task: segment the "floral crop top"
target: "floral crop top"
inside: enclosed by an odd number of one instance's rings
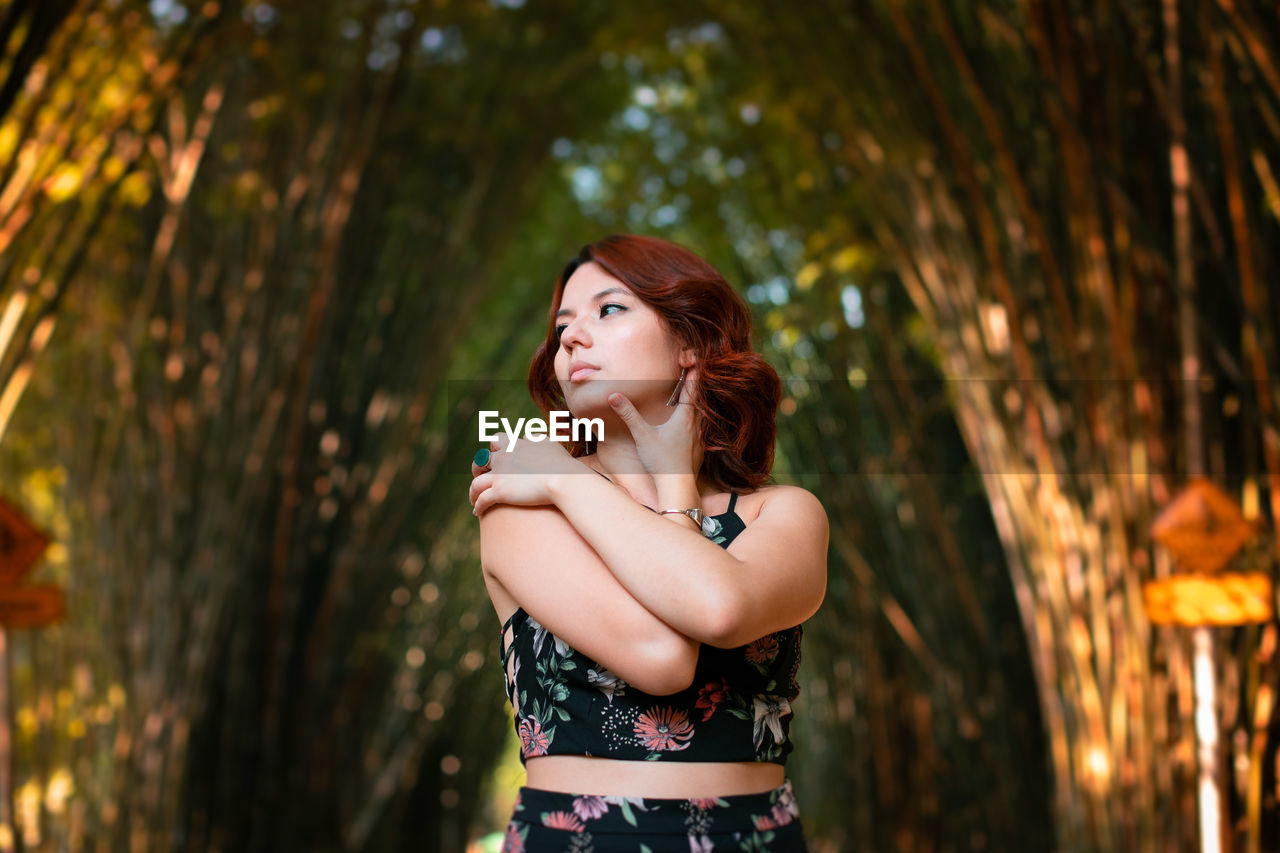
[[[800,660],[801,624],[763,637],[732,650],[701,645],[693,683],[681,692],[659,696],[640,691],[548,631],[521,607],[502,626],[499,645],[504,645],[510,627],[513,641],[501,653],[507,696],[513,707],[513,721],[521,742],[521,763],[528,757],[551,754],[598,756],[618,759],[705,762],[757,761],[783,764],[794,746],[788,736],[793,702],[800,692],[796,678]],[[727,513],[704,519],[704,534],[725,548],[746,526],[733,510],[738,496],[733,492]]]

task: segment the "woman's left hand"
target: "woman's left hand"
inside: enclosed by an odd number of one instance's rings
[[[562,474],[590,472],[589,467],[571,456],[564,446],[548,438],[537,442],[525,438],[517,439],[513,445],[509,444],[510,436],[504,433],[489,443],[490,454],[488,466],[482,469],[472,461],[473,478],[469,491],[469,499],[473,506],[473,514],[479,516],[492,505],[500,503],[527,506],[554,504],[550,492],[551,479]]]
[[[632,435],[640,461],[651,475],[696,475],[700,469],[703,453],[697,410],[692,403],[698,372],[695,368],[690,371],[682,384],[678,400],[670,417],[663,423],[650,425],[625,395],[619,392],[610,395],[610,403],[620,402],[613,407]]]

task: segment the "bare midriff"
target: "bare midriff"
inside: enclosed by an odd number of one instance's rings
[[[763,762],[719,762],[635,761],[586,756],[552,755],[526,758],[527,787],[560,792],[613,796],[664,798],[694,798],[728,796],[766,792],[781,785],[785,777],[785,768],[780,764]]]

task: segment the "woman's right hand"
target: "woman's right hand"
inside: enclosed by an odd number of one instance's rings
[[[700,417],[693,403],[698,375],[696,366],[681,385],[678,403],[666,421],[655,425],[646,420],[627,396],[619,392],[610,396],[610,404],[628,429],[635,444],[640,461],[651,475],[682,475],[697,476],[704,454],[700,436]]]

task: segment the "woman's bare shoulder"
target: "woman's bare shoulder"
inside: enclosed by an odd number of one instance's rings
[[[747,525],[759,516],[764,507],[771,501],[775,501],[779,504],[806,506],[809,512],[826,514],[818,498],[805,488],[787,484],[774,484],[760,487],[749,493],[740,494],[735,510]]]
[[[517,557],[533,548],[552,547],[563,544],[587,543],[558,508],[552,505],[538,506],[524,506],[505,504],[494,504],[480,518],[481,562],[487,571],[511,557]]]
[[[793,495],[802,493],[813,496],[813,493],[802,487],[789,484],[769,484],[771,485],[762,486],[750,493],[751,496],[760,496],[765,497],[786,494],[791,494]]]

